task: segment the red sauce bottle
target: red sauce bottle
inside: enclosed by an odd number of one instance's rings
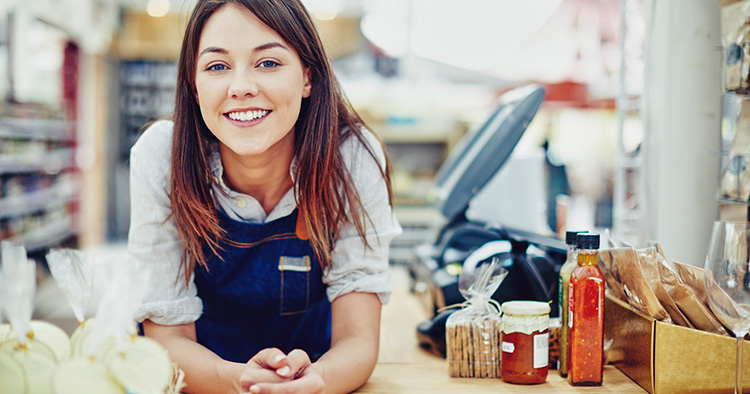
[[[577,234],[578,257],[577,266],[571,273],[569,295],[569,313],[568,324],[570,329],[569,340],[569,363],[568,380],[572,385],[591,386],[602,384],[603,361],[603,333],[605,281],[604,276],[598,264],[599,234]]]
[[[549,317],[550,307],[548,303],[535,301],[509,301],[502,304],[503,316],[503,323],[501,376],[503,381],[511,383],[526,384],[536,384],[545,382],[548,374],[549,354]]]

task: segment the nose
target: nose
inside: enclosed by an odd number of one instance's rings
[[[257,82],[250,72],[239,71],[235,73],[228,91],[229,95],[233,98],[240,98],[256,96],[258,94],[259,90]]]

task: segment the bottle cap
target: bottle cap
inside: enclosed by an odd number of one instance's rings
[[[599,249],[600,242],[600,238],[599,234],[591,233],[581,233],[577,235],[576,242],[578,249]]]
[[[568,245],[576,245],[577,235],[581,233],[585,233],[582,231],[567,231],[566,234],[565,239],[565,243]]]

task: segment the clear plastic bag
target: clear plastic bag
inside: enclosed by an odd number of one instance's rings
[[[466,300],[463,305],[463,309],[454,312],[446,321],[446,354],[451,377],[501,378],[501,359],[502,323],[499,305],[491,297],[496,291],[507,274],[507,270],[501,267],[497,261],[493,260],[491,264],[486,264],[474,269],[465,267],[459,278],[459,290]]]

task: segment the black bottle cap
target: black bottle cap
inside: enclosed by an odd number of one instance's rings
[[[599,234],[591,233],[578,233],[576,239],[576,244],[578,249],[599,249],[600,239]]]
[[[576,245],[577,239],[577,235],[581,233],[583,233],[583,231],[567,231],[566,234],[565,239],[565,243],[568,245]]]

